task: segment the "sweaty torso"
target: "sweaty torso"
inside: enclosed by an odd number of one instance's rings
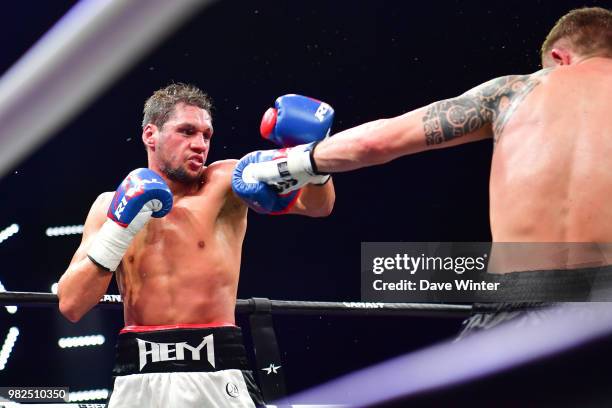
[[[612,195],[612,59],[597,58],[575,65],[560,67],[534,77],[535,84],[531,90],[517,99],[512,114],[501,128],[497,122],[490,183],[490,212],[493,241],[507,242],[612,242],[612,206],[607,202]]]
[[[612,246],[600,243],[612,243],[612,207],[607,203],[612,194],[612,59],[597,58],[575,65],[560,67],[533,75],[526,81],[525,92],[519,92],[510,104],[506,118],[502,114],[494,124],[495,142],[490,181],[490,213],[492,233],[494,242],[525,242],[556,243],[525,246],[498,246],[495,255],[496,272],[547,269],[562,269],[604,265],[612,262]]]
[[[241,256],[241,249],[246,229],[247,208],[231,195],[230,180],[232,161],[214,163],[205,170],[202,187],[193,195],[175,198],[171,212],[165,217],[151,220],[135,238],[125,255],[117,275],[117,280],[124,302],[125,325],[160,325],[190,323],[233,323]]]

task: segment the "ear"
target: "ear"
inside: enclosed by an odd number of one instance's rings
[[[150,149],[154,150],[156,145],[158,133],[159,133],[158,129],[155,125],[151,124],[147,124],[143,129],[142,136],[142,140],[145,146]]]
[[[572,61],[572,57],[571,54],[568,50],[561,48],[554,48],[550,51],[550,55],[555,65],[559,66],[566,65],[570,65]]]

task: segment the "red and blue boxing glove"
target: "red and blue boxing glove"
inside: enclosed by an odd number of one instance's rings
[[[270,109],[264,114],[260,128],[262,136],[284,148],[279,150],[260,151],[251,153],[242,158],[234,170],[233,183],[234,192],[252,208],[261,213],[276,214],[287,212],[296,200],[300,188],[307,183],[324,184],[331,176],[318,174],[312,158],[312,152],[317,143],[329,135],[335,111],[327,104],[312,98],[292,94],[278,97],[275,103],[275,107]]]
[[[145,168],[133,170],[118,187],[107,212],[107,219],[98,232],[88,251],[88,257],[97,265],[109,271],[115,271],[135,235],[141,230],[151,217],[159,218],[164,216],[171,210],[173,203],[172,192],[162,178],[152,170]]]
[[[260,127],[260,132],[263,137],[282,147],[292,147],[297,145],[319,141],[328,136],[334,119],[334,110],[328,104],[312,98],[289,93],[276,99],[274,108],[269,108],[263,116]]]

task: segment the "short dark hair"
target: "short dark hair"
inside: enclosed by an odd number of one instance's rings
[[[149,123],[153,124],[159,128],[166,122],[174,111],[175,106],[180,103],[188,105],[196,106],[205,110],[211,115],[212,101],[210,97],[196,86],[190,84],[178,83],[173,83],[154,92],[152,96],[148,98],[144,105],[142,125],[143,129]]]
[[[612,57],[612,11],[599,7],[585,7],[572,10],[558,20],[547,36],[541,47],[541,56],[543,59],[553,47],[556,42],[561,39],[568,39],[575,51],[581,55],[587,56],[599,54]]]

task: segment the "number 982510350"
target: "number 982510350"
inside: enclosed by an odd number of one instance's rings
[[[12,401],[19,402],[68,402],[69,392],[68,387],[21,387],[17,386],[15,387],[0,387],[0,396]]]

